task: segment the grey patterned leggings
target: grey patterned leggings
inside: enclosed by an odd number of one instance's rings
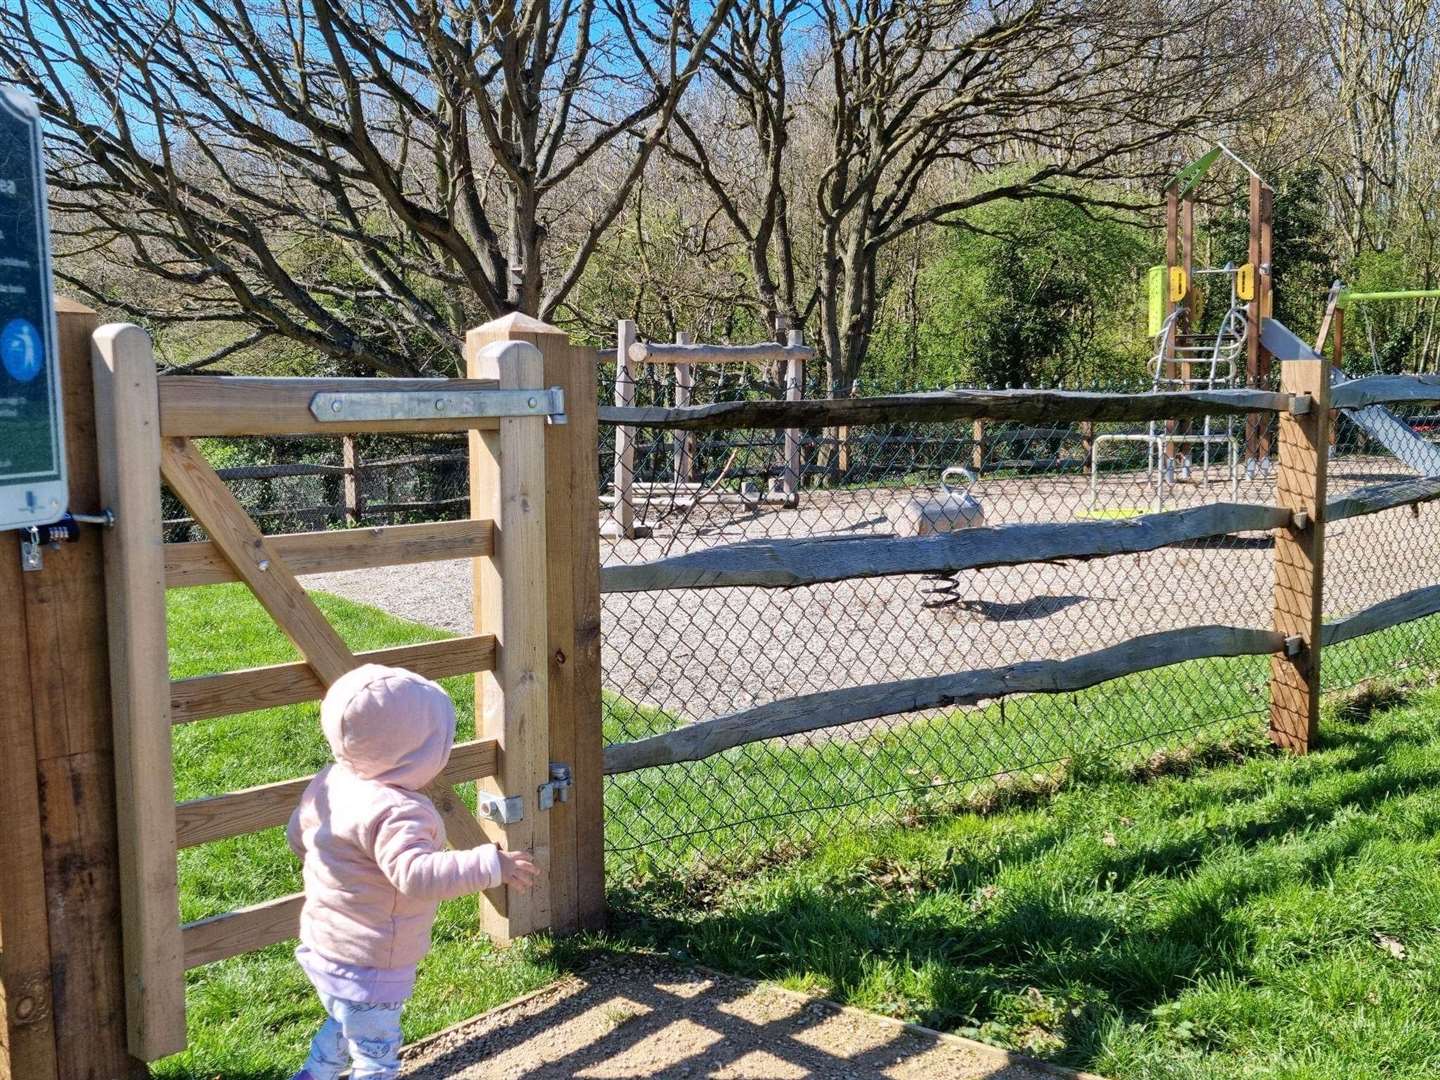
[[[309,1056],[301,1077],[307,1076],[312,1080],[336,1080],[347,1066],[353,1066],[352,1080],[388,1080],[398,1075],[399,1065],[398,1053],[402,1043],[400,1020],[403,1003],[363,1003],[348,1001],[320,994],[328,1017],[313,1039]]]

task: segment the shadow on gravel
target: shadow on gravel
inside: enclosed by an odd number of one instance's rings
[[[408,1049],[406,1080],[568,1080],[574,1078],[724,1077],[728,1080],[872,1080],[1040,1080],[1058,1075],[1055,1069],[980,1043],[915,1027],[780,988],[647,958],[613,959]]]

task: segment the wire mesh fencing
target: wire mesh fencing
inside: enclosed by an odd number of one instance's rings
[[[865,578],[790,589],[732,588],[604,595],[605,737],[620,743],[772,701],[828,690],[1085,654],[1155,631],[1205,624],[1269,627],[1275,575],[1270,535],[1228,535],[1136,554],[930,575]],[[971,505],[969,522],[991,525],[1101,521],[1217,502],[1274,503],[1273,429],[1215,417],[1151,424],[901,424],[803,432],[802,479],[793,499],[784,491],[783,431],[634,431],[633,531],[601,544],[603,565],[634,564],[720,545],[905,533],[918,504]],[[979,781],[1042,782],[1062,763],[1139,758],[1202,731],[1223,732],[1267,712],[1267,658],[1197,660],[1070,694],[1015,697],[970,708],[926,710],[741,747],[714,758],[613,777],[606,796],[613,873],[625,880],[688,875],[716,864],[756,861],[833,832],[965,803]],[[1335,524],[1327,539],[1327,621],[1438,579],[1440,555],[1427,539],[1437,511],[1429,504]],[[1325,683],[1330,690],[1437,659],[1435,620],[1422,620],[1326,650]],[[1331,496],[1413,472],[1361,427],[1338,414],[1329,477]],[[619,498],[613,428],[601,428],[602,503],[613,517]],[[1422,441],[1438,418],[1406,415]]]
[[[207,456],[232,493],[264,532],[271,534],[464,518],[469,514],[467,449],[464,436],[360,436],[344,438],[258,437],[200,439]],[[205,533],[168,489],[163,495],[162,513],[167,542],[202,539]]]
[[[1422,503],[1326,525],[1323,616],[1327,622],[1337,620],[1380,601],[1440,582],[1440,508],[1434,503]],[[1404,431],[1397,432],[1373,422],[1373,417],[1357,417],[1341,412],[1335,413],[1327,481],[1331,499],[1363,487],[1416,475],[1417,470],[1395,454],[1413,458],[1414,448],[1435,446],[1440,432],[1440,416],[1433,405],[1389,407],[1385,410],[1402,421]],[[1426,618],[1366,636],[1325,651],[1322,670],[1325,689],[1339,689],[1400,670],[1434,665],[1440,652],[1435,620]]]
[[[1272,616],[1273,544],[1267,534],[1238,534],[1118,556],[936,574],[864,578],[789,589],[733,588],[606,594],[602,598],[605,739],[617,744],[798,695],[1090,653],[1146,633],[1203,624],[1268,627]],[[631,534],[606,536],[598,553],[603,566],[632,565],[724,545],[904,533],[922,503],[965,505],[964,523],[993,525],[1125,520],[1147,512],[1224,502],[1273,503],[1273,433],[1237,417],[1153,424],[894,423],[799,431],[800,474],[789,478],[785,431],[632,431]],[[607,781],[607,838],[614,881],[687,879],[710,868],[759,862],[839,830],[949,810],[982,793],[1101,760],[1138,760],[1199,734],[1255,724],[1267,709],[1268,659],[1196,660],[1073,693],[1002,698],[974,707],[920,710],[736,748],[704,761],[640,770]],[[463,439],[361,437],[354,440],[215,440],[205,448],[237,497],[268,533],[392,524],[467,516],[468,482]],[[1440,578],[1434,503],[1332,523],[1327,531],[1324,614],[1330,622]],[[437,563],[351,584],[353,597],[462,633],[469,632],[469,572]],[[1422,619],[1325,650],[1324,681],[1331,690],[1440,660],[1436,619]],[[1415,473],[1385,429],[1336,413],[1328,477],[1330,497]],[[600,428],[598,513],[612,535],[618,506],[616,426]],[[778,396],[764,377],[720,379],[697,378],[696,401]],[[1395,409],[1410,437],[1425,447],[1440,429],[1440,413]],[[166,503],[167,540],[203,537],[175,503]],[[652,379],[635,394],[639,404],[664,403],[668,387]]]

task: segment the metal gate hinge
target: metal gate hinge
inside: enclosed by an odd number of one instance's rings
[[[523,798],[519,796],[503,796],[481,791],[477,797],[477,813],[480,817],[500,824],[507,825],[523,821]]]
[[[543,811],[551,809],[556,802],[568,802],[570,789],[573,783],[570,767],[564,764],[551,762],[549,768],[550,781],[538,788],[538,808]]]
[[[566,420],[563,388],[557,387],[542,389],[500,389],[455,391],[438,387],[434,390],[420,389],[369,391],[319,391],[311,398],[310,411],[318,422],[390,421],[545,416],[550,423],[565,424]]]
[[[1304,646],[1304,638],[1300,635],[1289,635],[1284,640],[1284,650],[1286,655],[1293,658],[1299,656],[1303,650]]]

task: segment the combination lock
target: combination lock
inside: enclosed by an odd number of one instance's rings
[[[22,531],[21,545],[21,564],[24,571],[37,571],[43,569],[44,564],[43,551],[46,546],[58,551],[60,544],[78,541],[81,523],[98,525],[109,528],[114,526],[114,514],[107,510],[97,515],[78,515],[68,512],[57,521],[44,525],[32,526]]]

